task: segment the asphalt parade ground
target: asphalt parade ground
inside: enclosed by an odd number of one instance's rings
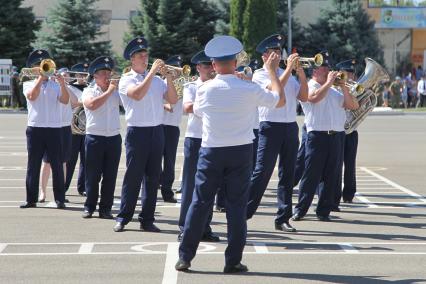
[[[242,262],[250,268],[246,274],[223,275],[224,257],[223,253],[226,247],[226,219],[224,213],[214,212],[212,229],[222,237],[221,243],[202,243],[189,273],[176,272],[174,266],[178,258],[177,223],[180,208],[179,204],[163,203],[160,192],[156,212],[156,224],[162,229],[162,233],[149,233],[140,231],[137,215],[121,234],[113,232],[114,221],[96,218],[81,219],[84,198],[77,195],[75,175],[67,197],[70,201],[65,210],[55,209],[52,190],[49,183],[46,203],[38,204],[38,208],[23,209],[17,208],[25,199],[26,143],[25,136],[26,114],[0,114],[0,283],[234,283],[316,283],[320,282],[339,283],[426,283],[426,115],[369,116],[359,129],[359,143],[357,165],[358,193],[352,204],[343,204],[339,213],[332,212],[332,222],[321,222],[316,220],[314,210],[316,199],[304,221],[291,222],[297,229],[297,233],[283,233],[274,229],[277,176],[275,171],[258,212],[248,223],[248,238]],[[176,168],[175,189],[179,187],[183,156],[183,141],[186,117],[182,123]],[[117,213],[120,203],[121,186],[125,169],[124,145],[115,194],[113,213]],[[122,116],[122,135],[124,139],[125,124]],[[303,117],[298,117],[299,126],[303,121]],[[294,201],[298,200],[296,190]],[[135,214],[141,209],[139,204]]]

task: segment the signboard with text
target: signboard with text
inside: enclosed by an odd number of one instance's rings
[[[413,28],[426,28],[426,9],[412,8],[407,8],[403,9],[397,8],[382,8],[380,14],[380,18],[376,21],[375,28],[392,28],[396,29]]]

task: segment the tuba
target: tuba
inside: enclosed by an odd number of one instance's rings
[[[376,91],[381,83],[388,82],[390,78],[387,72],[382,66],[372,59],[367,57],[365,60],[366,64],[364,72],[355,84],[355,85],[360,86],[358,89],[354,88],[350,89],[351,94],[356,98],[359,104],[359,108],[355,110],[350,110],[346,111],[346,121],[344,126],[346,134],[349,134],[355,130],[362,121],[366,118],[369,113],[373,110],[377,103],[377,95],[378,95]],[[360,89],[363,92],[359,92]]]
[[[181,68],[168,65],[164,65],[168,70],[169,73],[170,71],[175,79],[173,80],[173,84],[176,90],[177,95],[179,100],[183,98],[183,94],[184,84],[192,82],[198,79],[194,76],[190,77],[191,72],[191,68],[189,65],[185,65]]]
[[[73,134],[78,135],[85,135],[86,127],[86,117],[83,105],[78,107],[74,108],[73,113],[73,117],[71,123],[71,129]]]

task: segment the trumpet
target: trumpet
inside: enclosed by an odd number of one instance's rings
[[[337,86],[343,84],[350,89],[351,89],[351,92],[355,92],[358,94],[359,94],[363,93],[365,89],[364,88],[363,86],[352,80],[349,80],[348,77],[347,73],[343,71],[339,71],[341,72],[338,72],[337,76],[333,84],[333,85]]]
[[[300,67],[299,66],[303,68],[309,68],[313,66],[319,67],[320,66],[323,64],[323,58],[322,54],[318,53],[313,57],[299,57],[299,58],[296,62],[296,68]]]
[[[29,68],[22,68],[19,77],[21,81],[24,77],[27,77],[31,79],[35,79],[41,75],[45,77],[50,77],[56,74],[56,66],[55,62],[51,59],[45,59],[41,61],[40,65],[35,67]]]
[[[164,64],[163,67],[160,68],[159,73],[163,76],[167,75],[165,74],[170,74],[173,78],[177,78],[183,76],[187,77],[190,76],[191,72],[191,68],[189,65],[185,65],[182,67],[178,67]],[[152,67],[152,64],[149,64],[147,65]]]

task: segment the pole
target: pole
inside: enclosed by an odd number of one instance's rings
[[[288,55],[290,55],[292,50],[292,2],[291,0],[287,0],[288,4],[288,36],[287,51]]]

